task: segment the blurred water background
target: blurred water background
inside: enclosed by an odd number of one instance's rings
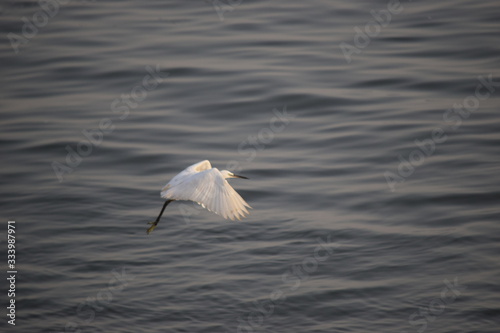
[[[2,253],[6,253],[6,220],[16,220],[17,258],[16,327],[10,325],[2,312],[1,332],[498,332],[500,321],[499,285],[500,149],[500,4],[496,1],[255,1],[251,0],[141,1],[24,1],[3,1],[1,9],[1,171]],[[161,187],[180,170],[205,158],[221,169],[230,168],[251,179],[230,182],[253,208],[248,219],[232,223],[189,203],[171,203],[154,234],[146,235],[147,222],[155,219],[163,202],[159,195]],[[6,313],[8,283],[2,278],[2,307]]]

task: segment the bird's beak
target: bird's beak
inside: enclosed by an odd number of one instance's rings
[[[249,178],[242,176],[234,174],[233,173],[233,177],[237,178],[248,179],[249,179]]]

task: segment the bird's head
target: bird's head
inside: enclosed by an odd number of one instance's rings
[[[237,175],[227,170],[222,170],[221,173],[225,179],[232,178],[237,178],[248,179],[248,178],[243,176]]]

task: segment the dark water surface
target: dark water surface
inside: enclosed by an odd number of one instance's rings
[[[1,11],[1,187],[2,308],[1,332],[499,332],[500,319],[500,225],[500,4],[496,1],[379,1],[67,1],[59,6],[42,5],[54,15],[49,18],[36,1],[3,1]],[[160,188],[181,169],[206,158],[220,169],[230,168],[251,179],[230,182],[253,208],[248,219],[233,223],[189,203],[172,203],[155,232],[146,236],[147,223],[155,218],[164,202],[159,196]],[[16,326],[7,324],[7,220],[16,220]]]

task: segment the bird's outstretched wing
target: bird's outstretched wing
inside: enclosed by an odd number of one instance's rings
[[[164,197],[164,192],[168,189],[181,183],[186,179],[193,175],[202,171],[211,169],[212,167],[209,161],[208,160],[204,160],[200,162],[199,162],[188,167],[182,171],[170,180],[162,189],[161,196]]]
[[[213,168],[193,174],[184,178],[181,183],[171,186],[162,192],[162,197],[171,200],[190,200],[196,202],[211,211],[227,219],[239,219],[249,213],[245,207],[251,208],[245,201],[230,185],[224,178],[218,169]]]

